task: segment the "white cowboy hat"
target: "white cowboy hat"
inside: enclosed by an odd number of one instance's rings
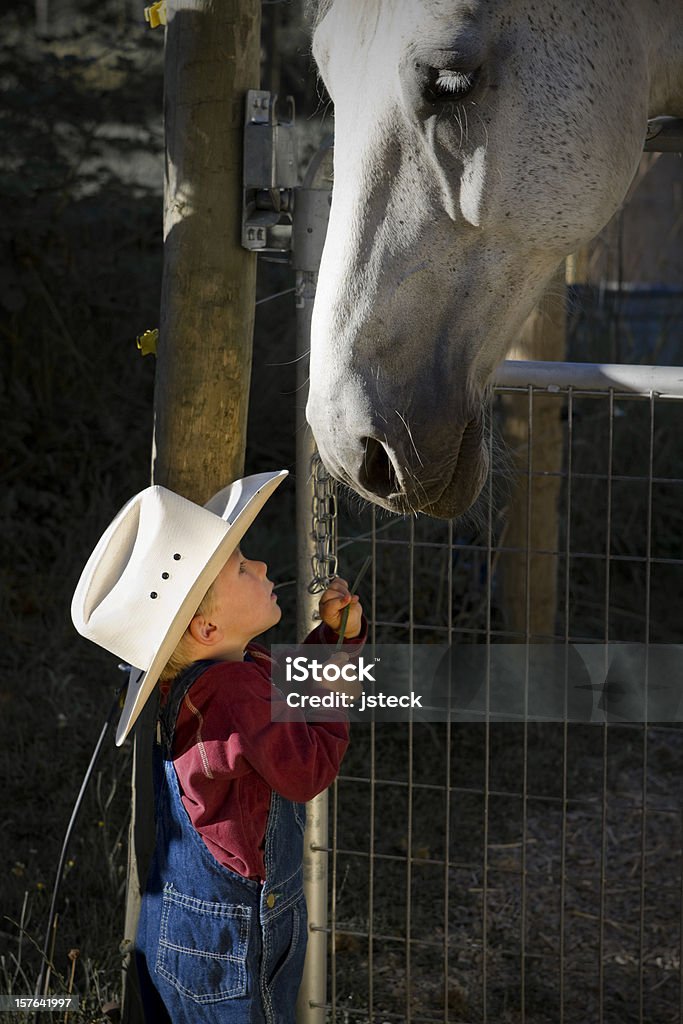
[[[224,488],[202,507],[159,485],[150,486],[138,494],[118,513],[97,544],[82,573],[72,600],[71,612],[74,625],[81,634],[124,660],[132,667],[125,702],[116,735],[116,745],[122,745],[202,599],[256,516],[288,473],[284,470],[248,476]]]

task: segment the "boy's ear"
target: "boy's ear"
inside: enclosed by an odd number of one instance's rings
[[[211,646],[218,638],[218,631],[216,626],[208,619],[201,615],[195,615],[191,621],[188,628],[193,639],[198,643],[205,646]]]

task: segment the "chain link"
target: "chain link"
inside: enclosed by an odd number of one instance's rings
[[[337,574],[337,514],[336,483],[325,468],[317,450],[311,458],[311,472],[313,484],[312,513],[312,536],[315,541],[315,552],[312,557],[312,579],[308,586],[309,593],[314,594],[322,592],[327,588],[330,582]]]

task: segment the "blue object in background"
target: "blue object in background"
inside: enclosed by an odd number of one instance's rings
[[[568,360],[572,361],[626,363],[650,365],[683,365],[683,288],[674,286],[661,286],[609,283],[598,285],[575,284],[567,287],[567,325]]]

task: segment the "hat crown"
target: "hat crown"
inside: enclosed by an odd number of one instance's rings
[[[190,589],[199,576],[211,555],[227,533],[229,526],[222,518],[163,487],[155,485],[144,490],[128,503],[103,536],[86,567],[73,599],[72,614],[76,627],[82,634],[138,668],[147,669]]]

